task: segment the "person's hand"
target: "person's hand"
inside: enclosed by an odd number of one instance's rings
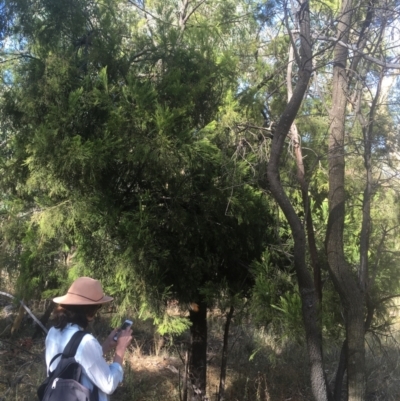
[[[116,347],[116,349],[114,357],[114,362],[119,363],[122,367],[123,363],[123,359],[127,348],[130,344],[132,340],[132,331],[131,327],[128,327],[127,329],[120,331],[117,342]]]
[[[117,343],[113,338],[118,332],[118,330],[120,329],[116,328],[112,330],[112,331],[103,343],[102,345],[103,353],[104,355],[112,349],[116,347]]]
[[[120,331],[117,341],[116,346],[117,349],[125,351],[130,344],[132,340],[132,331],[131,327],[128,327],[127,329]]]

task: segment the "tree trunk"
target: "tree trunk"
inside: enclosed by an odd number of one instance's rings
[[[310,200],[308,194],[308,183],[306,179],[305,170],[303,160],[303,154],[301,144],[301,139],[295,122],[293,122],[290,131],[290,139],[292,143],[294,155],[296,161],[297,171],[297,180],[300,185],[302,195],[305,219],[306,223],[306,228],[309,252],[314,274],[314,285],[320,305],[322,302],[322,291],[321,268],[321,264],[319,260],[314,231],[312,214],[310,207]],[[292,81],[292,73],[294,60],[294,48],[292,43],[289,49],[289,57],[287,71],[287,84],[288,102],[290,101],[293,94]]]
[[[346,351],[347,353],[347,344],[346,340],[345,340],[342,345],[339,362],[337,370],[335,379],[334,392],[334,401],[341,401],[342,392],[343,386],[343,380],[345,372],[346,372],[347,358]]]
[[[192,401],[203,400],[206,395],[206,382],[207,360],[207,306],[204,302],[200,302],[195,310],[190,310],[189,318],[192,325],[190,329],[191,337],[191,344],[190,359],[189,372],[193,393]]]
[[[330,112],[329,161],[329,215],[326,240],[327,255],[330,272],[335,286],[340,296],[345,315],[347,351],[348,401],[363,401],[365,397],[366,384],[365,379],[364,325],[364,294],[345,259],[343,244],[343,235],[345,215],[345,167],[344,144],[346,105],[347,107],[346,89],[348,85],[346,73],[346,66],[348,55],[348,49],[340,44],[348,42],[353,6],[350,0],[343,0],[338,26],[338,33],[337,38],[342,42],[335,44],[334,55],[332,108]]]
[[[311,383],[313,395],[316,401],[328,401],[328,391],[323,367],[322,346],[319,323],[318,298],[315,289],[313,280],[307,268],[305,251],[306,247],[306,238],[303,226],[287,196],[280,181],[279,170],[279,165],[284,143],[299,109],[307,89],[312,71],[312,55],[308,1],[303,1],[297,14],[300,28],[300,50],[297,59],[299,69],[297,83],[292,95],[277,125],[273,139],[267,170],[268,181],[271,192],[289,222],[294,240],[294,263],[301,296],[303,320],[305,327],[307,347],[311,371]]]
[[[11,334],[13,334],[17,331],[19,330],[21,324],[25,311],[23,305],[20,305],[19,310],[18,308],[18,313],[15,319],[11,328]]]
[[[218,401],[225,401],[225,387],[226,371],[228,355],[228,342],[230,325],[234,311],[234,307],[231,305],[230,309],[227,315],[224,332],[223,343],[222,356],[220,374],[220,381],[218,397]]]
[[[346,337],[348,346],[347,347],[347,366],[348,400],[351,401],[364,401],[366,392],[365,365],[364,316],[364,306],[363,302],[355,302],[355,305],[346,312]]]
[[[189,350],[187,349],[185,353],[184,367],[183,384],[182,386],[183,388],[181,401],[188,401],[188,386],[189,366]]]

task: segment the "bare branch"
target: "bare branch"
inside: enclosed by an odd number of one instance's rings
[[[20,300],[19,302],[36,323],[41,327],[46,334],[47,334],[48,330],[45,327],[36,317],[31,311],[24,303],[24,302]],[[16,299],[15,298],[13,295],[0,291],[0,295],[3,295],[8,297],[12,299]]]
[[[144,8],[140,6],[133,0],[128,0],[129,3],[134,6],[141,11],[146,14],[158,21],[165,23],[167,23],[160,18],[156,16]]]
[[[206,2],[206,0],[202,0],[195,6],[193,8],[184,18],[182,22],[184,26],[186,24],[188,20],[191,16],[200,6]],[[186,9],[189,3],[189,0],[185,0],[185,7]],[[186,10],[185,11],[186,13]]]
[[[342,46],[359,54],[364,58],[369,61],[370,61],[384,68],[389,69],[399,69],[400,71],[400,63],[389,63],[381,60],[377,58],[365,53],[358,49],[355,45],[349,44],[347,44],[333,37],[320,36],[315,38],[316,40],[320,40],[325,41],[336,43]]]
[[[289,26],[287,11],[287,7],[285,5],[284,10],[284,19],[286,27],[288,31],[292,49],[293,49],[294,58],[295,58],[298,65],[300,65],[300,55],[298,54],[296,46],[294,37],[294,33],[296,33],[300,31],[298,30],[291,30]]]

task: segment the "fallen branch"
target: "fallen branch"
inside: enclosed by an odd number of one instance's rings
[[[20,300],[19,302],[36,323],[41,327],[46,334],[48,333],[48,331],[45,326],[41,323],[31,311],[24,303],[24,302]],[[16,299],[15,298],[13,295],[0,291],[0,295],[3,295],[8,297],[12,299]]]

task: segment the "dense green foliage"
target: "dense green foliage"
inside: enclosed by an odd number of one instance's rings
[[[11,82],[3,85],[3,115],[7,125],[6,137],[12,151],[4,168],[5,177],[13,177],[12,183],[5,179],[11,197],[24,197],[23,210],[35,210],[25,221],[20,238],[31,245],[23,250],[30,264],[21,268],[25,275],[20,278],[22,284],[34,278],[36,288],[54,288],[58,280],[49,283],[48,271],[43,269],[41,258],[52,259],[57,251],[74,253],[71,276],[86,274],[102,278],[106,288],[124,305],[135,304],[157,312],[167,299],[175,298],[184,303],[197,301],[202,293],[212,300],[222,289],[234,294],[247,291],[253,276],[249,272],[250,262],[260,257],[267,243],[273,243],[272,216],[268,200],[263,193],[250,186],[251,172],[245,161],[232,160],[234,149],[226,138],[226,129],[217,122],[227,112],[223,107],[234,85],[235,69],[234,56],[214,47],[214,40],[200,27],[183,33],[165,22],[159,25],[149,39],[147,30],[139,30],[141,20],[132,20],[122,4],[112,2],[108,5],[82,2],[73,7],[38,1],[37,6],[44,18],[32,13],[23,2],[15,2],[15,17],[21,21],[10,34],[13,39],[24,38],[24,54],[15,68],[3,70]],[[69,272],[61,268],[57,272],[61,279]]]

